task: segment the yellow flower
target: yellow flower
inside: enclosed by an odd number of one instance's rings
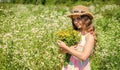
[[[80,39],[80,36],[77,34],[80,34],[76,31],[72,29],[65,29],[67,30],[63,30],[56,32],[56,35],[58,39],[64,41],[67,45],[72,46],[70,45],[74,45],[78,43]]]

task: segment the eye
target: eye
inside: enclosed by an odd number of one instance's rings
[[[84,13],[86,11],[81,11],[81,13]]]
[[[78,17],[77,20],[81,20],[81,17]]]

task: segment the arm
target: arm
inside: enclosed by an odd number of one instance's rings
[[[70,54],[75,56],[80,59],[84,61],[85,60],[89,57],[94,47],[94,39],[93,35],[89,34],[90,35],[87,35],[86,43],[84,47],[84,50],[82,52],[74,50],[65,45],[58,45],[60,46],[64,49]]]
[[[67,50],[60,48],[60,52],[63,54],[69,53],[67,51]],[[76,50],[75,46],[76,48],[76,45],[72,46],[70,46],[70,48]]]

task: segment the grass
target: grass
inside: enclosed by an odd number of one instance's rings
[[[66,14],[70,13],[69,7],[65,6],[58,6],[52,5],[46,6],[38,5],[34,5],[28,4],[30,5],[14,4],[1,4],[0,7],[0,57],[1,55],[0,62],[0,69],[3,70],[60,70],[61,66],[62,66],[63,60],[64,55],[58,53],[59,49],[56,44],[56,39],[57,41],[56,35],[55,37],[54,32],[64,29],[65,29],[72,26],[70,19],[66,17]],[[119,46],[120,48],[120,23],[120,16],[118,15],[120,10],[119,5],[112,4],[114,5],[102,5],[104,6],[98,5],[90,5],[89,7],[94,15],[94,20],[93,24],[95,25],[98,36],[98,42],[94,54],[95,55],[90,57],[91,65],[92,70],[119,70],[120,68],[119,66],[120,62],[120,54],[119,56],[120,51]],[[117,14],[113,14],[116,13],[117,11]]]

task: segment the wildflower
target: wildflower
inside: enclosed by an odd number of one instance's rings
[[[66,29],[68,30],[62,30],[57,32],[56,35],[59,41],[60,40],[64,42],[69,46],[76,45],[80,40],[80,36],[78,32],[74,30],[70,29]],[[69,59],[71,55],[67,53],[66,54],[64,58],[66,58],[64,60],[64,64],[67,64],[69,61]]]

